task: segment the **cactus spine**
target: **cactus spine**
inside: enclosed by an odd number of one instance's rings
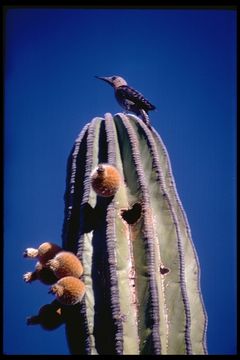
[[[82,279],[86,287],[86,294],[81,303],[63,309],[66,321],[66,331],[71,354],[206,354],[206,334],[207,318],[200,291],[200,273],[198,259],[192,242],[189,224],[177,193],[167,152],[160,137],[154,129],[150,130],[137,116],[120,114],[113,116],[109,113],[103,118],[95,118],[84,127],[76,141],[68,161],[65,198],[65,216],[63,228],[63,248],[76,254],[83,264],[84,272]],[[113,197],[99,197],[91,186],[91,172],[101,163],[106,163],[117,168],[123,180],[119,189]]]

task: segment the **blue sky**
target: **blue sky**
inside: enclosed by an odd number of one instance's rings
[[[207,336],[209,354],[234,354],[236,350],[236,12],[232,10],[106,10],[14,8],[7,10],[5,20],[4,159],[4,354],[68,354],[64,327],[48,333],[37,326],[27,327],[24,320],[27,316],[36,314],[41,306],[54,300],[41,283],[25,284],[22,279],[22,274],[34,268],[34,261],[22,258],[22,254],[26,247],[36,247],[44,241],[51,241],[60,244],[64,210],[64,196],[67,159],[74,142],[82,127],[95,116],[102,116],[107,112],[115,113],[121,110],[113,95],[113,89],[93,76],[121,75],[157,107],[157,111],[150,113],[151,122],[162,138],[168,150],[178,192],[189,221],[201,268],[201,286],[209,322]]]

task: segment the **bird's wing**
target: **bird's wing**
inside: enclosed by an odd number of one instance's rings
[[[126,85],[125,85],[118,87],[116,90],[116,94],[118,98],[124,100],[128,100],[132,102],[139,108],[146,110],[147,111],[156,109],[155,108],[155,106],[151,104],[148,100],[145,99],[143,95],[134,89]]]

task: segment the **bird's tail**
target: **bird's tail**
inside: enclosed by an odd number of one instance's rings
[[[144,110],[143,109],[139,109],[140,115],[145,124],[149,127],[150,130],[151,128],[151,126],[149,117],[148,113]]]

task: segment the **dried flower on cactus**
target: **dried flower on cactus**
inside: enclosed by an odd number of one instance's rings
[[[26,283],[31,283],[32,281],[39,280],[44,284],[49,285],[54,284],[57,280],[57,278],[53,272],[49,267],[45,266],[41,263],[38,261],[36,264],[34,272],[28,272],[23,275],[23,278]]]
[[[47,266],[54,272],[55,276],[59,279],[68,276],[72,276],[76,278],[78,278],[82,275],[83,271],[83,268],[81,263],[77,256],[70,252],[66,251],[61,251],[52,259],[48,261]]]
[[[83,282],[79,279],[76,278],[72,276],[67,276],[65,277],[60,279],[57,283],[52,286],[49,292],[50,293],[54,294],[59,302],[65,305],[74,305],[80,302],[81,302],[82,299],[85,293],[85,286]]]
[[[121,176],[119,172],[114,166],[107,164],[99,164],[93,172],[92,171],[91,178],[91,184],[94,190],[99,196],[106,197],[110,197],[115,195],[119,188],[121,183]]]

